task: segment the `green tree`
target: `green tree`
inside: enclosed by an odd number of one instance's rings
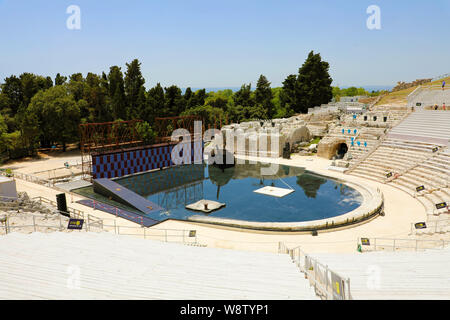
[[[127,115],[128,119],[139,117],[142,113],[146,103],[145,90],[144,84],[145,80],[142,75],[140,67],[141,63],[135,58],[130,64],[126,63],[127,69],[125,74],[124,85],[125,93],[127,104]]]
[[[2,94],[6,95],[8,99],[9,107],[11,111],[11,116],[14,116],[18,112],[19,108],[23,103],[23,94],[22,83],[20,79],[14,75],[5,78],[4,82],[2,85]]]
[[[297,78],[297,87],[298,91],[297,98],[297,103],[294,109],[295,112],[307,113],[308,108],[328,103],[332,98],[332,86],[331,88],[332,79],[329,74],[329,66],[328,62],[322,61],[320,54],[315,54],[311,51],[303,65],[299,70],[299,74]]]
[[[89,110],[89,114],[87,120],[90,122],[106,122],[112,120],[111,113],[108,102],[108,97],[107,80],[97,75],[92,73],[88,73],[86,77],[86,86],[84,92],[84,99],[87,104],[87,109]]]
[[[155,142],[156,134],[153,130],[148,122],[144,121],[137,124],[136,129],[139,135],[144,143],[149,145],[154,143]]]
[[[183,116],[193,115],[200,116],[202,119],[206,128],[210,125],[214,125],[217,120],[219,119],[223,119],[224,117],[224,112],[222,109],[213,107],[209,105],[204,105],[200,106],[201,105],[194,107],[187,110],[180,114]]]
[[[66,151],[66,144],[78,140],[78,126],[80,122],[80,108],[79,104],[84,100],[77,102],[70,92],[68,86],[55,86],[47,90],[38,92],[32,99],[27,109],[27,117],[34,117],[34,122],[37,122],[40,132],[41,143],[48,146],[55,142],[63,144],[63,151]],[[32,119],[29,123],[33,123]]]
[[[157,83],[157,85],[149,90],[147,95],[147,99],[146,106],[142,115],[142,119],[148,122],[152,125],[154,125],[154,121],[155,117],[160,117],[164,115],[165,107],[165,95],[164,90],[160,84],[161,83]]]
[[[260,76],[257,82],[257,86],[255,92],[255,103],[257,108],[262,109],[258,113],[262,115],[266,118],[272,119],[275,110],[272,101],[273,97],[271,88],[270,83],[264,75],[260,75]]]
[[[180,88],[174,85],[171,86],[165,89],[165,108],[166,116],[177,116],[181,114],[186,108],[185,102],[183,98],[182,93]]]
[[[125,95],[123,74],[120,67],[116,66],[112,66],[108,75],[109,86],[108,84],[110,102],[110,106],[112,113],[114,119],[126,119],[127,115],[126,100]]]
[[[55,80],[54,82],[55,86],[58,85],[62,85],[66,83],[67,79],[67,77],[59,75],[61,74],[59,73],[57,73],[56,77],[55,75]]]
[[[0,113],[0,154],[6,151],[6,135],[8,131],[8,127],[4,118]]]
[[[188,89],[187,87],[183,96],[184,99],[186,104],[186,108],[188,109],[192,107],[192,99],[194,95],[194,94],[189,86]]]

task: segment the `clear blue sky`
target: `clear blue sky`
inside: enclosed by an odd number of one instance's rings
[[[208,0],[122,0],[0,0],[0,83],[6,76],[26,72],[53,76],[58,72],[67,75],[77,72],[107,72],[112,65],[118,65],[125,69],[125,63],[137,58],[141,61],[147,89],[160,81],[165,86],[173,84],[183,87],[236,87],[249,82],[255,84],[259,74],[264,74],[274,86],[279,86],[286,76],[297,72],[310,50],[321,53],[323,59],[329,62],[333,85],[392,85],[400,80],[409,81],[424,77],[431,77],[450,72],[450,0],[417,1],[395,0],[378,1],[352,0],[308,0],[230,0],[226,1]],[[81,30],[66,29],[67,7],[72,4],[81,7]],[[367,7],[374,4],[381,8],[381,30],[367,30]]]

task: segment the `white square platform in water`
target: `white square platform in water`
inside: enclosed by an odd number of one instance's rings
[[[255,190],[254,191],[254,192],[266,195],[268,195],[276,197],[283,197],[295,191],[293,189],[281,188],[270,186],[265,186],[265,187]]]

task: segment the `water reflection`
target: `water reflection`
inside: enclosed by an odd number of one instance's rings
[[[308,198],[316,198],[318,190],[319,190],[321,185],[326,183],[327,181],[326,179],[322,178],[319,176],[306,173],[303,174],[297,177],[297,183],[303,190],[305,194]]]

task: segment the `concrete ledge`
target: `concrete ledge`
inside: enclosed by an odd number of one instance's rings
[[[384,200],[381,192],[373,187],[360,183],[351,182],[331,177],[327,177],[336,180],[360,192],[363,198],[362,204],[354,210],[344,214],[331,218],[301,222],[256,222],[195,215],[188,218],[188,221],[197,222],[231,227],[256,230],[273,231],[305,232],[318,231],[334,231],[345,228],[352,227],[365,223],[380,215],[383,211]]]

